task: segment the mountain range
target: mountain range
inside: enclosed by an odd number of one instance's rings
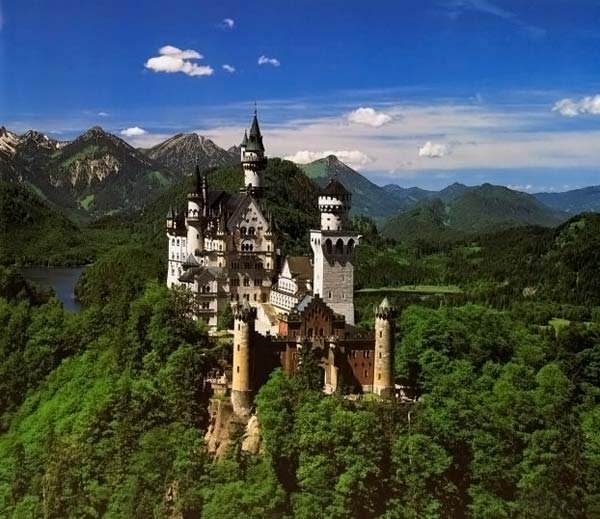
[[[239,146],[223,149],[207,138],[194,134],[178,134],[151,148],[136,149],[120,138],[97,127],[92,128],[72,141],[59,141],[33,130],[20,135],[1,127],[0,132],[0,180],[19,182],[29,186],[45,200],[78,219],[90,219],[127,209],[137,209],[192,172],[196,161],[202,168],[229,167],[239,164]],[[538,193],[533,196],[503,188],[488,185],[471,187],[456,183],[439,191],[427,190],[416,187],[405,188],[394,184],[378,186],[334,156],[330,156],[299,167],[320,187],[334,176],[340,180],[353,195],[353,214],[370,216],[381,224],[392,218],[386,228],[410,218],[420,220],[428,213],[428,224],[441,229],[451,228],[458,232],[469,232],[495,226],[530,224],[553,225],[562,218],[559,212],[572,213],[600,210],[600,185],[561,193]],[[439,200],[443,207],[433,200]]]
[[[415,204],[413,208],[388,219],[382,229],[382,235],[398,240],[452,240],[479,233],[484,233],[514,227],[532,225],[547,227],[554,227],[567,219],[566,213],[546,206],[531,195],[511,190],[505,187],[485,184],[474,187],[454,185],[439,192],[440,197],[429,194]]]
[[[27,185],[49,202],[63,209],[76,218],[97,217],[121,210],[137,208],[184,176],[191,174],[195,160],[203,167],[229,165],[239,162],[239,151],[233,147],[231,151],[223,150],[208,139],[192,134],[179,134],[152,148],[146,149],[136,149],[123,140],[99,127],[92,128],[72,141],[57,141],[35,130],[18,135],[2,127],[0,131],[0,180],[18,182]]]

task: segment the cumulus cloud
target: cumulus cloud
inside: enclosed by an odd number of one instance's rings
[[[232,66],[228,64],[223,64],[222,66],[223,70],[224,70],[229,73],[235,73],[236,70],[235,67]]]
[[[135,137],[147,134],[148,132],[142,128],[141,128],[137,126],[133,127],[127,128],[121,131],[120,134],[127,137]]]
[[[231,18],[224,18],[221,23],[220,26],[221,28],[226,29],[233,29],[235,25],[235,21]]]
[[[180,72],[190,76],[209,76],[213,74],[214,70],[209,65],[201,65],[191,60],[198,60],[204,58],[201,54],[192,49],[182,50],[176,47],[169,45],[161,47],[158,51],[159,56],[153,57],[147,60],[145,67],[156,72],[175,73]]]
[[[306,164],[326,157],[330,155],[334,155],[341,161],[353,168],[359,169],[367,165],[372,162],[372,159],[364,153],[358,150],[343,150],[335,151],[331,150],[321,151],[317,151],[301,150],[292,155],[286,156],[283,158],[299,164]]]
[[[434,158],[439,158],[443,157],[449,153],[449,149],[448,145],[439,143],[434,143],[428,140],[424,145],[419,148],[418,153],[419,157]]]
[[[556,102],[552,110],[559,113],[564,116],[569,117],[575,117],[584,114],[600,115],[600,94],[597,95],[584,97],[578,100],[570,98],[565,98]]]
[[[271,58],[264,55],[261,55],[258,59],[258,65],[271,65],[275,67],[279,67],[280,66],[280,62],[279,60],[275,58]]]
[[[392,120],[391,116],[382,112],[378,112],[374,109],[370,107],[361,107],[349,113],[347,118],[350,123],[361,124],[376,127],[382,126],[388,123]]]

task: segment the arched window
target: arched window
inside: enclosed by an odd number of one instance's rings
[[[343,242],[341,239],[337,239],[335,247],[337,256],[338,255],[343,255],[344,251],[344,247]]]
[[[244,235],[245,235],[247,231],[245,226],[244,226],[240,228],[241,234]]]
[[[252,227],[251,227],[248,229],[248,233],[250,236],[254,236],[255,234],[255,229]]]
[[[333,247],[331,239],[327,239],[325,243],[326,249],[326,253],[328,254],[332,254],[332,251]]]
[[[354,240],[352,239],[350,239],[347,245],[347,253],[350,254],[352,253],[354,246]]]

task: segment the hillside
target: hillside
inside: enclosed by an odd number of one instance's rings
[[[548,227],[557,225],[565,219],[564,215],[543,205],[530,195],[499,186],[485,184],[481,186],[466,189],[449,187],[446,191],[447,201],[439,199],[420,201],[415,208],[405,213],[400,213],[386,222],[381,233],[386,237],[401,240],[451,240],[471,234],[494,231],[507,228],[530,225],[536,225]],[[457,191],[463,193],[455,196]]]
[[[333,154],[325,158],[300,166],[307,176],[313,180],[321,187],[327,183],[328,179],[334,176],[352,193],[352,213],[365,215],[377,219],[383,219],[407,207],[407,202],[402,196],[398,197],[373,183],[362,175],[339,160]]]
[[[267,209],[272,212],[274,221],[282,234],[287,237],[283,252],[308,252],[308,231],[319,224],[317,204],[318,189],[294,163],[278,159],[269,159],[266,171],[266,182],[269,187],[266,197]],[[191,187],[192,179],[189,177],[182,180],[146,204],[141,211],[131,217],[151,226],[160,241],[163,235],[166,215],[171,206],[184,210],[186,201],[186,196]],[[243,171],[241,166],[215,168],[208,173],[209,189],[222,190],[232,193],[237,192],[243,185]]]
[[[75,253],[71,253],[72,249],[80,245],[81,241],[78,228],[62,214],[51,206],[32,190],[18,183],[0,181],[0,264],[19,264],[42,263],[49,264],[75,262],[80,262]]]
[[[600,211],[600,186],[590,186],[584,188],[562,192],[554,193],[536,193],[533,196],[542,203],[558,210],[574,214],[587,211]]]
[[[225,150],[216,145],[213,141],[195,133],[183,134],[176,135],[153,147],[146,149],[140,149],[145,155],[163,165],[181,176],[190,175],[196,163],[203,169],[212,167],[236,165],[240,162],[239,149],[234,147],[229,150]]]

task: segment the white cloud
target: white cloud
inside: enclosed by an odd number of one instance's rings
[[[552,110],[557,112],[566,117],[575,117],[584,114],[600,115],[600,94],[592,96],[587,96],[577,100],[570,98],[565,98],[556,102]]]
[[[98,116],[103,117],[108,117],[109,115],[109,113],[101,111],[97,113]]]
[[[275,67],[279,67],[280,66],[280,62],[279,60],[275,58],[271,58],[264,55],[261,55],[258,59],[258,65],[271,65]]]
[[[388,123],[392,120],[391,116],[382,112],[378,112],[374,109],[370,107],[361,107],[349,113],[347,118],[350,123],[361,124],[376,127],[382,126]]]
[[[141,128],[137,126],[133,127],[127,128],[121,131],[120,134],[127,137],[135,137],[147,134],[148,132],[142,128]]]
[[[418,153],[419,157],[434,158],[439,158],[443,157],[449,153],[449,148],[446,144],[436,143],[432,143],[431,141],[427,141],[424,145],[419,148]]]
[[[220,26],[221,28],[228,29],[233,29],[235,25],[235,21],[231,18],[224,18],[221,23]]]
[[[283,158],[299,164],[306,164],[326,157],[330,155],[334,155],[341,161],[353,168],[359,169],[367,165],[373,161],[369,156],[362,152],[357,150],[346,150],[334,151],[330,150],[324,151],[315,151],[301,150],[292,155],[286,156]]]
[[[200,65],[191,60],[198,60],[204,58],[201,54],[192,49],[183,50],[167,44],[159,49],[160,56],[149,58],[145,64],[145,67],[156,72],[175,73],[180,72],[190,76],[209,76],[213,74],[214,70],[209,65]]]
[[[534,188],[532,184],[521,185],[523,184],[508,184],[506,187],[512,190],[524,192],[526,191],[530,191]]]
[[[223,64],[222,66],[223,70],[224,70],[229,73],[235,73],[236,70],[235,67],[232,66],[228,64]]]

